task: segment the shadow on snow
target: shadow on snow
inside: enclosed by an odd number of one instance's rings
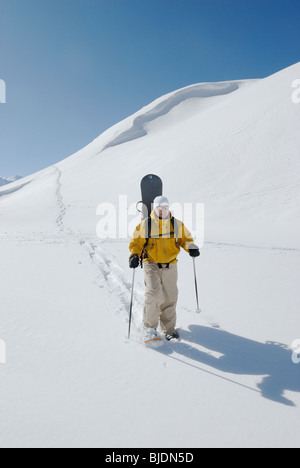
[[[285,345],[274,342],[261,343],[235,335],[221,329],[193,325],[189,327],[189,331],[181,330],[181,338],[186,342],[180,342],[176,347],[176,352],[192,360],[224,373],[240,375],[264,375],[263,379],[256,389],[235,381],[179,359],[172,354],[172,348],[163,347],[156,350],[202,371],[260,393],[265,398],[289,406],[296,406],[293,402],[284,397],[284,391],[300,392],[300,366],[292,363],[292,350]],[[192,343],[207,349],[207,353],[192,346]],[[220,353],[221,357],[214,357],[209,351]]]

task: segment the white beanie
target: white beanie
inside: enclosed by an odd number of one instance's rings
[[[159,196],[154,199],[154,209],[155,209],[161,206],[165,206],[169,207],[170,206],[168,198],[164,196]]]

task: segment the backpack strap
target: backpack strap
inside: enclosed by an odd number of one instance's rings
[[[151,237],[152,220],[151,216],[146,219],[146,223],[148,223],[146,234],[147,238],[146,236],[146,242],[144,246],[144,249],[148,246],[149,240]]]
[[[174,236],[176,240],[176,243],[178,243],[179,231],[178,223],[176,218],[174,217],[171,218],[171,223],[173,227],[174,232]]]
[[[145,221],[148,230],[146,232],[146,241],[143,247],[142,254],[141,252],[140,263],[142,269],[143,267],[143,260],[148,257],[145,250],[148,245],[149,241],[149,239],[151,236],[151,229],[152,221],[151,217],[147,217]]]

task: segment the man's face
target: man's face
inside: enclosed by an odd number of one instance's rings
[[[155,209],[155,211],[156,215],[161,219],[166,219],[170,217],[170,211],[168,206],[160,206]]]

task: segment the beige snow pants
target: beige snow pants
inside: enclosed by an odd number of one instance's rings
[[[145,299],[143,322],[146,327],[157,328],[160,322],[162,332],[165,334],[173,333],[175,331],[176,321],[176,309],[178,298],[178,289],[177,285],[178,277],[178,271],[177,264],[170,264],[168,269],[164,263],[161,270],[155,262],[146,261],[143,265],[146,288]]]

